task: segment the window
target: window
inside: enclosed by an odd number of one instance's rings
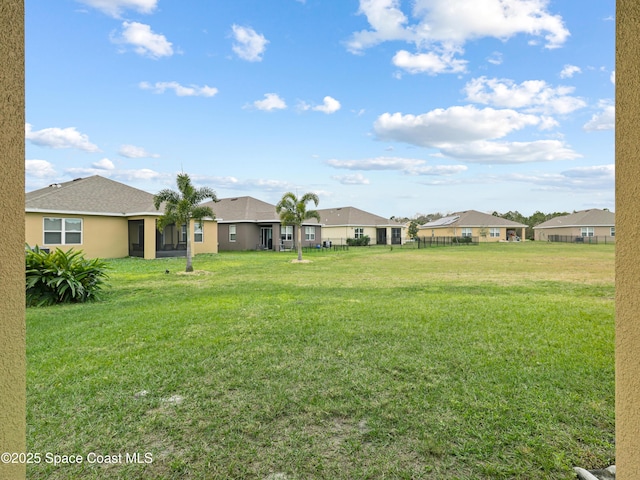
[[[203,224],[199,222],[196,222],[194,226],[194,242],[198,243],[202,243],[203,241]]]
[[[186,243],[187,239],[187,226],[186,224],[182,224],[181,226],[180,243]]]
[[[472,237],[472,228],[468,227],[465,227],[461,229],[462,231],[461,235],[463,236],[461,237]]]
[[[78,218],[44,218],[44,225],[43,229],[44,233],[44,244],[57,245],[82,244],[82,219]]]
[[[584,237],[593,237],[594,235],[594,227],[582,227],[581,230],[581,236]]]
[[[499,238],[500,236],[500,228],[490,228],[490,237],[495,238]]]
[[[282,226],[281,229],[281,240],[284,241],[289,241],[293,240],[293,226],[289,225],[290,226]]]
[[[354,238],[358,239],[364,237],[364,228],[360,227],[356,227],[354,230]]]
[[[611,227],[610,230],[610,236],[614,237],[615,235],[615,227]]]
[[[235,242],[236,240],[236,225],[229,225],[229,241],[231,242]]]
[[[305,227],[305,240],[308,241],[314,241],[315,239],[315,227],[307,227],[309,226]]]

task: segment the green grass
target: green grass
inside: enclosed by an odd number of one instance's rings
[[[576,479],[571,467],[601,468],[614,462],[614,247],[610,245],[571,245],[528,242],[425,249],[353,248],[346,252],[309,252],[303,257],[313,262],[293,265],[294,253],[255,252],[197,256],[194,261],[195,274],[183,275],[184,259],[110,261],[110,284],[104,302],[29,309],[27,315],[28,393],[28,450],[71,455],[152,453],[153,463],[56,466],[43,462],[28,467],[28,479],[121,478],[204,479]]]

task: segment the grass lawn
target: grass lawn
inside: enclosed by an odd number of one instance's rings
[[[294,253],[248,252],[198,256],[194,259],[195,274],[183,274],[185,259],[114,259],[106,298],[100,303],[27,309],[28,404],[28,450],[43,453],[42,463],[27,467],[29,479],[298,479],[576,479],[571,467],[602,468],[614,463],[614,246],[528,243],[419,249],[362,247],[343,252],[309,252],[303,257],[313,262],[293,265]],[[44,459],[44,454],[82,455],[83,464],[55,466]],[[152,463],[131,463],[133,453]]]

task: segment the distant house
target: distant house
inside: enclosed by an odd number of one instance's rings
[[[238,197],[221,199],[217,203],[209,202],[204,204],[210,206],[215,213],[218,226],[219,249],[223,251],[264,250],[278,251],[294,249],[296,232],[293,225],[281,225],[280,218],[276,211],[276,206],[249,196]],[[303,224],[303,246],[315,246],[320,240],[321,227],[314,221]]]
[[[370,237],[370,244],[385,245],[399,245],[403,243],[406,236],[406,225],[353,207],[341,207],[343,208],[318,209],[321,218],[322,232],[322,240],[334,244],[346,244],[348,239],[356,239],[366,236]]]
[[[586,238],[604,238],[613,241],[615,237],[615,213],[608,210],[596,209],[590,209],[576,212],[572,214],[553,218],[534,227],[534,239],[540,241],[573,241],[584,242]]]
[[[186,229],[184,225],[169,225],[160,233],[156,227],[156,219],[164,213],[155,209],[152,194],[100,176],[96,175],[67,182],[53,184],[41,189],[26,193],[25,217],[26,241],[27,245],[51,249],[57,248],[82,250],[88,257],[115,258],[134,256],[150,259],[167,256],[186,256]],[[191,224],[192,253],[217,253],[217,224],[211,219],[205,219],[201,225]]]
[[[447,216],[427,223],[419,227],[418,237],[465,237],[476,238],[480,241],[494,242],[519,240],[524,238],[526,225],[488,214],[473,210],[468,210],[447,215]]]

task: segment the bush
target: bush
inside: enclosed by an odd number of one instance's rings
[[[347,245],[352,246],[368,246],[370,241],[370,237],[366,235],[359,238],[347,238]]]
[[[28,306],[39,306],[75,302],[79,303],[98,299],[102,287],[108,276],[106,272],[107,263],[100,259],[86,260],[82,252],[71,249],[65,252],[58,248],[52,252],[48,252],[37,247],[31,248],[27,246],[26,253],[26,301]]]

